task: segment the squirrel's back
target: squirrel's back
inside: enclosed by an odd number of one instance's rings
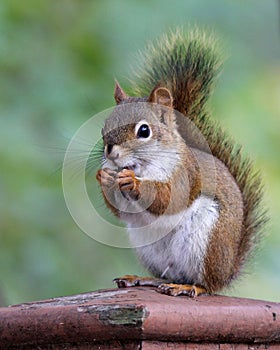
[[[221,58],[218,52],[216,43],[212,36],[208,36],[203,32],[196,30],[186,35],[182,31],[178,30],[165,36],[154,45],[150,45],[142,56],[143,60],[142,67],[138,70],[134,84],[134,94],[141,97],[147,96],[155,86],[163,86],[170,90],[173,97],[173,108],[188,117],[200,131],[206,140],[213,155],[221,161],[228,169],[240,190],[243,200],[243,208],[242,239],[239,246],[239,250],[236,275],[261,237],[263,226],[266,221],[265,212],[261,209],[262,191],[262,186],[260,177],[254,170],[251,162],[248,158],[241,155],[241,149],[220,127],[209,115],[206,103],[211,92],[215,79],[220,71],[221,65]],[[200,143],[190,145],[196,148],[200,148]]]

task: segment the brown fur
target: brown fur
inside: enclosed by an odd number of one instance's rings
[[[184,146],[185,160],[181,167],[174,170],[173,177],[168,183],[143,181],[137,185],[141,198],[145,202],[151,201],[151,197],[155,196],[154,201],[148,209],[153,215],[172,214],[177,213],[181,210],[189,206],[200,195],[202,190],[201,186],[200,169],[199,165],[204,164],[205,168],[204,171],[209,175],[204,180],[204,184],[203,193],[213,196],[219,204],[219,218],[218,222],[213,230],[205,258],[204,267],[204,285],[209,292],[215,292],[229,285],[232,280],[239,272],[242,266],[241,261],[245,258],[240,255],[248,252],[244,247],[244,221],[246,221],[246,204],[243,200],[243,194],[231,172],[234,174],[238,169],[232,168],[230,172],[227,166],[231,161],[236,168],[236,163],[232,160],[231,149],[227,152],[225,149],[223,155],[224,165],[219,159],[215,158],[215,169],[217,176],[213,179],[214,175],[210,175],[212,171],[211,164],[208,159],[213,156],[193,148],[186,147]],[[129,103],[138,101],[132,97],[128,97],[119,103]],[[214,147],[218,147],[218,139],[215,144],[211,144],[211,150],[218,153]],[[171,203],[171,192],[176,194]],[[213,189],[213,182],[216,181],[216,185]],[[119,139],[125,136],[119,135]],[[182,187],[186,190],[182,192]],[[196,163],[199,159],[200,164]]]
[[[219,219],[212,232],[211,237],[205,258],[204,269],[204,277],[205,281],[204,286],[210,291],[217,291],[229,285],[234,276],[237,267],[240,241],[241,241],[243,225],[243,202],[241,193],[234,179],[223,164],[219,160],[215,160],[215,164],[217,172],[215,200],[219,203]]]
[[[214,53],[210,44],[195,34],[185,43],[181,34],[176,33],[170,40],[165,37],[163,42],[157,48],[152,50],[154,57],[148,57],[148,64],[144,66],[147,71],[140,80],[136,90],[140,92],[141,97],[128,97],[117,82],[115,90],[115,99],[118,104],[145,102],[159,103],[169,108],[171,112],[165,113],[163,122],[165,126],[176,128],[176,124],[172,107],[181,112],[193,122],[205,138],[209,146],[208,151],[197,137],[189,137],[191,132],[182,120],[177,119],[178,130],[184,140],[166,138],[160,141],[167,146],[170,142],[170,147],[176,142],[181,142],[180,148],[184,156],[181,160],[181,164],[174,169],[172,176],[166,183],[154,181],[138,181],[129,170],[125,178],[116,180],[120,189],[126,191],[131,198],[138,199],[148,204],[154,198],[154,202],[146,209],[155,215],[172,214],[177,213],[190,206],[192,202],[202,194],[212,197],[219,205],[219,218],[212,232],[204,260],[203,279],[203,286],[210,292],[216,292],[227,286],[239,273],[261,236],[260,232],[266,220],[264,213],[260,208],[262,190],[260,178],[254,173],[250,160],[241,156],[241,148],[230,139],[217,124],[210,119],[205,107],[205,103],[210,92],[214,77],[219,70],[220,64]],[[112,137],[114,144],[120,144],[124,141],[134,137],[133,128],[129,130],[124,128],[119,130],[116,135]],[[120,213],[105,198],[106,204],[118,217]],[[99,173],[98,180],[102,182]]]

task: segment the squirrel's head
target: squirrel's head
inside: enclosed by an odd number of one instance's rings
[[[117,82],[114,95],[117,105],[106,121],[102,133],[104,144],[104,155],[105,161],[103,166],[108,168],[120,170],[125,168],[134,170],[136,176],[151,180],[165,181],[171,176],[174,169],[179,162],[185,144],[178,132],[173,107],[173,99],[171,93],[167,88],[158,86],[153,89],[148,98],[128,97]]]

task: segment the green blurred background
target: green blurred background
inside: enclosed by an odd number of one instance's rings
[[[124,87],[130,87],[126,79],[131,71],[127,66],[133,65],[136,52],[145,46],[148,40],[154,39],[171,27],[196,24],[214,29],[222,39],[227,59],[211,103],[214,115],[256,161],[263,174],[266,188],[266,201],[270,211],[271,221],[267,231],[268,235],[252,267],[250,275],[246,275],[229,290],[229,294],[280,301],[280,149],[280,84],[279,5],[276,0],[210,0],[163,0],[159,1],[107,0],[102,1],[48,0],[2,0],[0,4],[0,107],[1,111],[0,142],[0,296],[2,305],[82,292],[111,286],[113,277],[127,273],[145,274],[145,270],[140,266],[131,250],[114,248],[103,245],[86,236],[76,225],[68,211],[63,198],[60,167],[67,144],[78,127],[95,113],[113,105],[112,93],[114,85],[114,78],[118,78]]]

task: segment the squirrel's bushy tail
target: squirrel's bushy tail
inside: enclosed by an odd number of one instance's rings
[[[141,59],[142,63],[136,73],[136,84],[134,84],[134,89],[137,94],[143,95],[148,95],[155,86],[159,84],[168,88],[172,94],[174,99],[173,103],[175,109],[184,114],[188,115],[191,119],[204,112],[204,108],[207,100],[212,90],[212,86],[217,75],[220,71],[222,60],[218,52],[216,41],[212,36],[208,36],[203,32],[197,29],[191,32],[186,36],[182,30],[177,29],[176,31],[164,36],[154,45],[150,44],[145,51],[141,53]]]
[[[243,238],[239,248],[239,260],[236,264],[236,275],[261,237],[263,225],[266,221],[266,216],[261,206],[262,196],[262,184],[259,176],[253,169],[251,161],[241,155],[241,147],[235,144],[209,115],[206,104],[208,98],[211,92],[215,79],[220,71],[222,60],[213,37],[197,29],[187,34],[179,30],[164,36],[154,45],[149,45],[146,51],[141,54],[142,63],[136,74],[136,78],[133,84],[135,93],[139,96],[148,96],[155,86],[159,85],[168,88],[173,96],[175,109],[187,116],[194,122],[205,138],[213,155],[222,161],[227,167],[234,178],[242,193],[244,206]]]

